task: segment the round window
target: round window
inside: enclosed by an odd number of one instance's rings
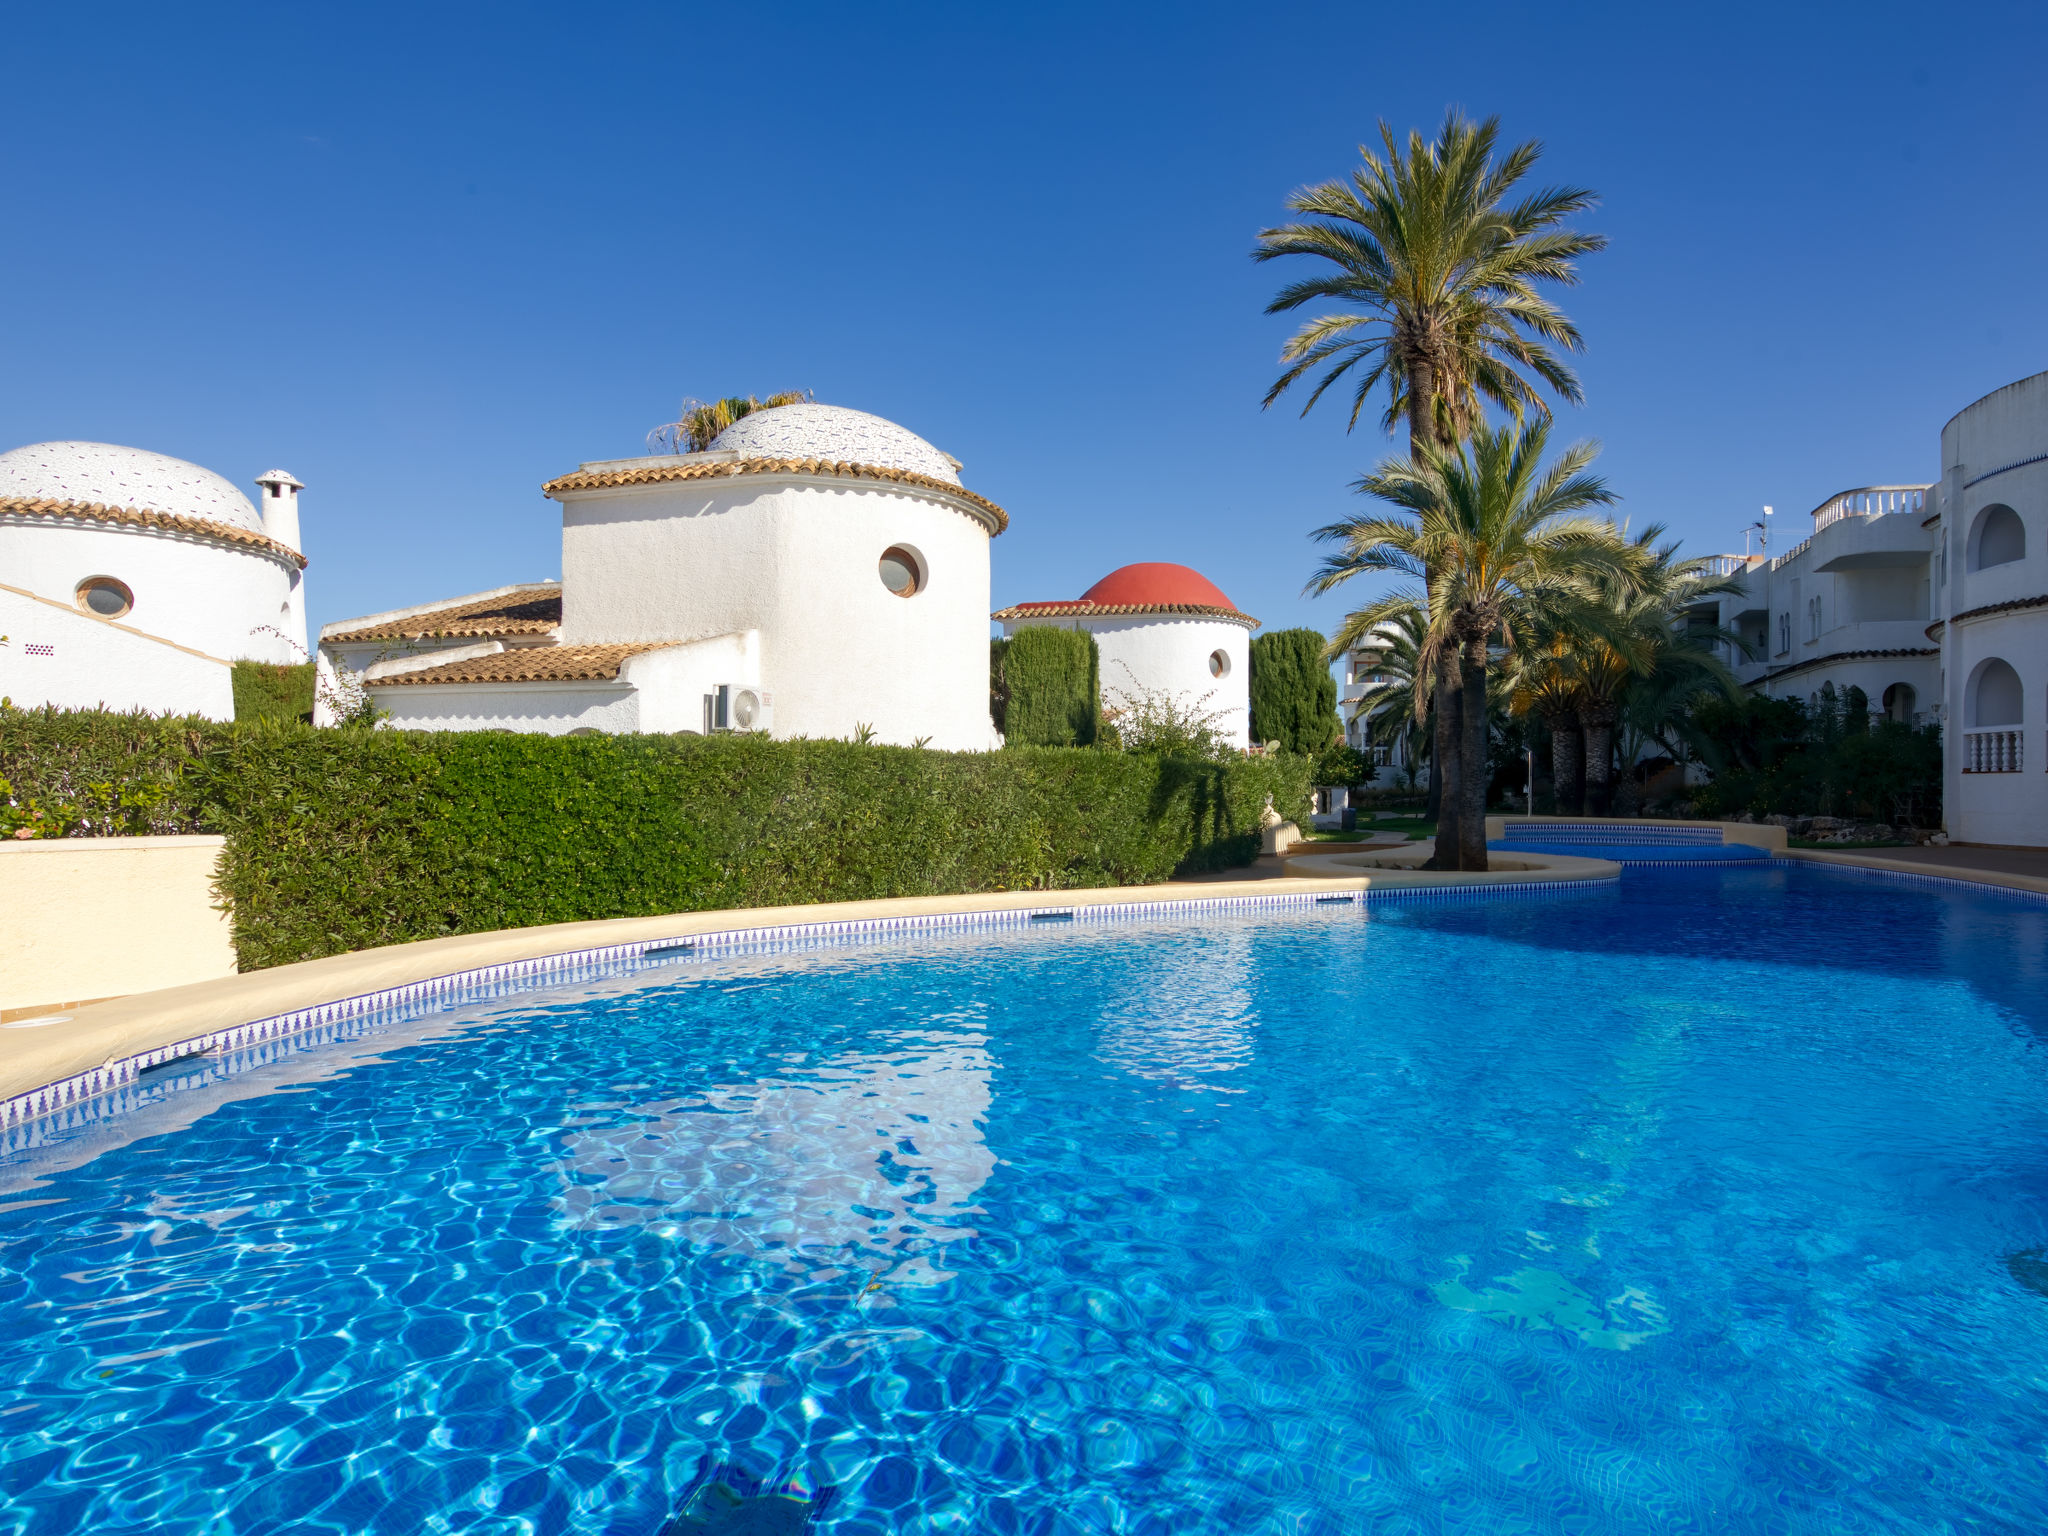
[[[881,582],[894,595],[906,598],[916,595],[924,586],[924,576],[921,563],[915,551],[903,546],[891,546],[880,558],[878,568]]]
[[[118,618],[128,613],[133,608],[133,595],[127,585],[111,577],[97,576],[81,581],[75,590],[75,599],[80,607],[91,613],[104,618]]]
[[[1213,677],[1222,678],[1227,676],[1231,669],[1230,657],[1224,649],[1217,649],[1211,653],[1208,662],[1209,670]]]

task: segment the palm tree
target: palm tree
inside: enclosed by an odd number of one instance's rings
[[[1364,714],[1367,739],[1376,746],[1401,747],[1404,760],[1411,767],[1427,753],[1425,722],[1432,692],[1426,686],[1417,692],[1421,656],[1427,639],[1427,615],[1419,605],[1412,603],[1372,628],[1371,635],[1382,643],[1373,670],[1386,680],[1367,686],[1359,696],[1359,709]]]
[[[1509,708],[1514,715],[1537,715],[1550,734],[1554,809],[1560,814],[1584,814],[1583,741],[1578,718],[1578,684],[1572,665],[1576,637],[1568,617],[1551,604],[1546,610],[1525,616],[1509,658],[1510,675]]]
[[[1328,268],[1282,288],[1266,310],[1276,314],[1328,299],[1345,307],[1310,319],[1282,348],[1283,372],[1264,397],[1267,407],[1307,374],[1325,368],[1302,409],[1305,415],[1331,386],[1356,371],[1348,426],[1354,426],[1374,389],[1385,387],[1385,429],[1406,417],[1411,457],[1478,428],[1482,398],[1515,416],[1548,414],[1538,384],[1572,402],[1582,399],[1579,382],[1558,354],[1583,345],[1576,327],[1536,291],[1539,282],[1576,283],[1575,258],[1604,248],[1604,238],[1558,227],[1596,201],[1586,188],[1551,187],[1509,201],[1542,153],[1537,140],[1516,145],[1495,164],[1498,118],[1473,123],[1453,109],[1431,143],[1412,130],[1404,148],[1384,120],[1378,125],[1385,156],[1360,145],[1361,165],[1349,177],[1298,190],[1287,204],[1305,219],[1261,231],[1254,260],[1308,255]],[[1438,683],[1431,797],[1440,800],[1440,827],[1455,827],[1459,794],[1459,696],[1448,672]]]
[[[1415,460],[1388,459],[1354,487],[1398,509],[1397,514],[1354,518],[1319,530],[1317,537],[1344,547],[1326,560],[1309,590],[1319,594],[1367,571],[1432,578],[1423,597],[1427,622],[1421,663],[1425,673],[1456,669],[1460,686],[1459,795],[1454,833],[1440,821],[1433,867],[1484,871],[1487,867],[1484,831],[1487,748],[1487,697],[1492,644],[1510,639],[1524,611],[1545,609],[1600,575],[1623,576],[1634,556],[1608,521],[1573,515],[1614,499],[1603,480],[1587,471],[1598,450],[1591,442],[1573,445],[1545,467],[1549,422],[1539,418],[1494,429],[1482,426],[1454,451],[1429,445]],[[1417,602],[1413,591],[1388,595],[1347,616],[1337,639],[1343,645]]]
[[[1412,445],[1446,442],[1478,428],[1481,397],[1517,416],[1549,413],[1533,378],[1573,404],[1582,398],[1578,380],[1554,350],[1579,351],[1583,339],[1570,321],[1535,290],[1537,282],[1576,283],[1575,258],[1605,248],[1605,238],[1556,227],[1597,201],[1589,189],[1553,186],[1507,201],[1542,153],[1539,141],[1519,143],[1494,164],[1499,118],[1473,123],[1453,109],[1432,144],[1412,130],[1404,150],[1384,120],[1379,125],[1385,158],[1361,145],[1361,166],[1347,178],[1298,190],[1287,206],[1309,219],[1262,230],[1253,254],[1257,261],[1304,254],[1330,263],[1331,269],[1285,286],[1266,309],[1275,314],[1328,298],[1349,307],[1309,320],[1282,349],[1283,372],[1264,398],[1268,406],[1308,372],[1329,365],[1304,406],[1304,415],[1333,384],[1358,369],[1349,421],[1354,426],[1373,390],[1386,386],[1385,428],[1406,416]]]
[[[1739,685],[1711,646],[1734,638],[1718,628],[1702,632],[1686,625],[1685,611],[1697,602],[1739,590],[1738,582],[1711,575],[1704,559],[1681,559],[1676,543],[1659,544],[1665,528],[1652,524],[1627,545],[1633,558],[1624,565],[1594,574],[1580,609],[1561,621],[1570,638],[1574,704],[1583,740],[1584,806],[1593,815],[1608,816],[1613,806],[1614,732],[1626,716],[1668,732],[1703,692],[1736,698]]]
[[[679,453],[706,451],[724,429],[753,411],[806,402],[813,398],[809,391],[784,391],[762,399],[752,396],[724,398],[709,402],[690,399],[684,401],[678,420],[657,428],[648,434],[649,448]]]

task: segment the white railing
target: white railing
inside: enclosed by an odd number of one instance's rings
[[[1790,550],[1770,560],[1770,568],[1773,573],[1801,554],[1810,546],[1813,541],[1811,536],[1795,546]]]
[[[1845,517],[1872,517],[1906,513],[1923,513],[1929,485],[1862,486],[1838,493],[1812,511],[1813,525],[1816,532]]]
[[[1729,554],[1719,554],[1704,558],[1703,567],[1706,574],[1718,578],[1726,577],[1746,570],[1758,557]]]
[[[2016,728],[1965,731],[1963,741],[1963,772],[1968,773],[2001,773],[2022,771],[2023,732]]]

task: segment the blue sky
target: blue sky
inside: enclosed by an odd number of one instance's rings
[[[1542,171],[1602,193],[1588,226],[1612,238],[1564,302],[1586,333],[1586,407],[1564,411],[1559,435],[1598,437],[1626,518],[1668,522],[1697,553],[1741,548],[1741,527],[1771,502],[1788,545],[1815,504],[1846,485],[1934,478],[1941,422],[1981,393],[2048,366],[2043,20],[2026,6],[812,5],[302,5],[12,6],[4,18],[9,102],[0,123],[0,178],[16,211],[0,250],[0,447],[58,437],[126,442],[195,460],[242,482],[276,464],[302,478],[313,621],[558,573],[559,522],[538,484],[583,460],[632,455],[685,396],[795,388],[898,420],[964,461],[966,482],[1014,515],[994,550],[996,602],[1070,596],[1121,562],[1158,558],[1196,565],[1269,626],[1335,624],[1344,601],[1300,597],[1318,553],[1306,535],[1356,504],[1347,483],[1392,446],[1370,423],[1347,436],[1339,410],[1258,409],[1289,322],[1260,312],[1284,273],[1246,255],[1291,188],[1346,172],[1377,118],[1432,129],[1452,102],[1548,145]]]

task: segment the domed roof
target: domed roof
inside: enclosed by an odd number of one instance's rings
[[[131,507],[227,525],[262,536],[263,524],[251,501],[227,479],[197,465],[165,455],[129,447],[85,441],[56,441],[29,445],[0,453],[0,499],[71,501],[117,507]]]
[[[1249,629],[1258,628],[1261,622],[1241,612],[1219,588],[1188,566],[1163,562],[1141,562],[1121,567],[1096,582],[1079,599],[1021,602],[991,614],[998,621],[1045,620],[1058,618],[1113,619],[1150,615],[1176,620],[1201,619],[1236,624]]]
[[[1103,577],[1082,595],[1081,602],[1100,605],[1159,606],[1186,606],[1235,610],[1235,606],[1218,587],[1198,572],[1183,565],[1161,562],[1145,562],[1123,566]]]
[[[736,451],[746,458],[813,459],[908,471],[959,486],[958,466],[950,457],[906,429],[883,418],[857,410],[809,402],[755,410],[726,428],[711,444],[712,451]]]

